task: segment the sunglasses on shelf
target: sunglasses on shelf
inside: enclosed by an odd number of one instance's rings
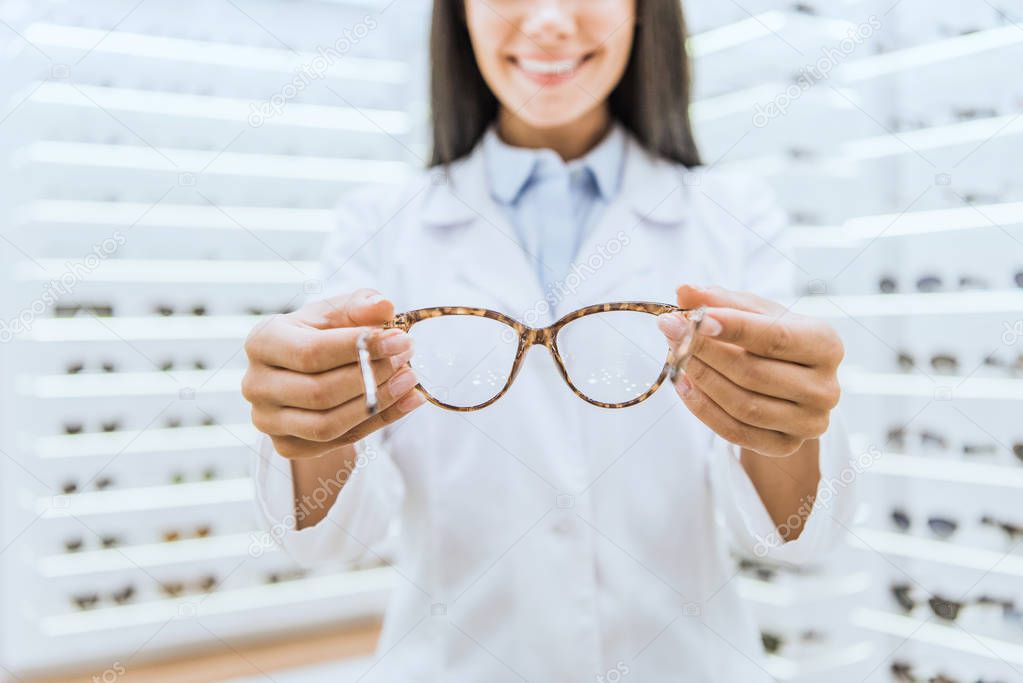
[[[63,423],[63,433],[69,435],[74,435],[84,433],[85,429],[84,422],[73,421]],[[112,432],[119,431],[122,426],[122,422],[117,419],[111,419],[98,422],[99,432]]]
[[[168,304],[158,304],[154,306],[153,311],[157,316],[166,317],[177,315],[205,316],[208,312],[206,306],[202,304],[195,305],[188,309],[178,310],[175,306]]]
[[[943,540],[950,538],[958,530],[958,524],[955,520],[945,517],[940,517],[935,516],[927,518],[927,526],[933,535]],[[906,511],[900,508],[896,508],[890,513],[890,518],[894,526],[901,532],[908,532],[912,527],[912,520]]]
[[[110,549],[122,545],[122,539],[118,536],[110,534],[105,534],[98,537],[100,549]],[[63,543],[65,551],[71,553],[81,551],[85,546],[85,540],[81,537],[71,537],[66,539]]]
[[[936,372],[944,374],[953,374],[957,372],[959,368],[959,361],[954,355],[941,353],[933,355],[929,360],[930,367]],[[913,355],[904,351],[899,351],[896,358],[898,366],[903,372],[910,372],[917,368],[917,362]]]
[[[943,291],[945,287],[943,279],[936,275],[923,275],[915,281],[915,290],[921,293],[933,293]],[[989,289],[990,285],[988,281],[982,278],[966,275],[958,277],[957,289],[963,291]],[[898,280],[893,276],[887,275],[881,277],[878,282],[878,288],[881,293],[888,294],[897,293],[899,289]]]
[[[546,346],[569,389],[586,403],[605,408],[623,408],[635,405],[652,396],[664,381],[680,372],[689,358],[691,346],[703,317],[703,309],[683,310],[673,305],[650,302],[622,302],[592,305],[567,314],[548,327],[535,329],[494,310],[466,307],[440,307],[419,309],[401,313],[383,328],[398,328],[412,336],[417,350],[410,363],[420,381],[416,388],[433,404],[452,411],[476,411],[492,404],[508,392],[521,367],[526,353],[533,345]],[[657,324],[657,317],[666,314],[675,314],[687,325],[687,335],[672,354]],[[359,353],[369,410],[373,413],[376,383],[363,339]]]
[[[1011,543],[1016,543],[1023,538],[1023,525],[1021,525],[997,519],[989,515],[985,515],[980,518],[980,523],[985,526],[988,526],[1002,530],[1006,535]]]
[[[211,526],[203,524],[196,527],[190,532],[186,532],[176,528],[168,529],[162,532],[160,538],[162,542],[171,543],[182,540],[186,538],[194,538],[198,539],[210,537],[212,533]]]
[[[278,571],[268,573],[265,578],[265,583],[270,584],[274,584],[297,580],[301,579],[308,575],[308,571],[301,569],[286,570]]]
[[[928,430],[920,430],[917,434],[921,445],[927,447],[933,447],[943,449],[949,449],[949,444],[948,439],[939,433]],[[886,444],[901,450],[905,449],[907,445],[909,432],[904,427],[900,426],[889,430],[886,435]]]
[[[80,610],[87,610],[95,608],[99,605],[104,598],[100,593],[96,592],[73,595],[71,599],[74,606]],[[130,584],[110,594],[105,598],[117,605],[123,605],[133,601],[136,595],[136,590],[134,586]]]
[[[993,353],[986,356],[983,360],[983,367],[996,368],[1006,372],[1011,375],[1016,375],[1023,370],[1023,354],[1018,354],[1014,360],[1006,360]]]
[[[92,488],[97,491],[102,491],[111,487],[114,483],[113,478],[108,476],[100,476],[95,478],[91,482]],[[82,486],[75,480],[68,480],[61,484],[60,489],[63,494],[68,495],[78,493],[82,490]]]
[[[65,367],[65,373],[71,375],[79,374],[86,370],[87,368],[86,364],[82,361],[71,361]],[[99,371],[105,373],[111,373],[116,371],[116,365],[111,361],[103,361],[98,368]]]
[[[169,581],[161,582],[160,587],[162,593],[168,597],[175,598],[190,592],[207,593],[212,592],[217,586],[219,582],[216,576],[212,575],[204,575],[194,582],[174,581]]]
[[[775,632],[769,631],[761,631],[761,639],[765,652],[769,654],[777,654],[781,652],[788,643],[788,639],[784,636]],[[824,635],[819,631],[812,629],[808,629],[801,632],[797,638],[798,642],[802,644],[809,644],[821,642],[825,639]]]
[[[109,304],[65,304],[54,306],[54,316],[57,318],[72,318],[81,315],[87,315],[99,317],[112,317],[114,314],[114,307]]]
[[[188,365],[183,365],[178,369],[185,369],[204,370],[208,368],[208,366],[205,360],[197,358]],[[171,371],[178,367],[176,362],[172,359],[167,359],[160,361],[157,365],[158,369],[165,372]]]
[[[180,428],[185,424],[183,420],[180,416],[172,415],[166,417],[163,422],[164,429],[165,428],[173,429]],[[217,422],[216,418],[210,415],[204,415],[198,420],[197,425],[200,426],[212,426],[218,423]]]
[[[890,670],[893,680],[897,683],[965,683],[957,679],[951,678],[944,674],[939,673],[933,676],[926,678],[918,678],[914,672],[914,668],[910,663],[902,661],[895,661],[890,666]],[[985,683],[984,679],[979,679],[974,683]]]
[[[212,467],[205,468],[199,473],[199,477],[191,481],[211,481],[217,479],[217,470]],[[171,484],[181,484],[190,481],[189,477],[184,472],[176,471],[171,474],[170,481]]]

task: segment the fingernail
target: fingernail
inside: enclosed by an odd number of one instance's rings
[[[392,368],[396,370],[400,368],[410,361],[413,355],[413,349],[409,349],[392,357],[391,358]]]
[[[720,335],[723,330],[721,323],[712,317],[706,315],[700,325],[699,332],[705,336],[714,337]]]
[[[681,396],[684,398],[688,398],[692,395],[693,387],[684,370],[680,369],[677,376],[675,383]]]
[[[393,356],[412,349],[412,339],[406,332],[400,332],[397,334],[391,335],[384,338],[379,342],[378,349],[381,354],[387,356]]]
[[[389,380],[387,386],[389,392],[391,396],[400,396],[404,394],[414,387],[418,381],[414,373],[410,370],[403,370]]]
[[[416,391],[405,397],[395,405],[400,412],[407,413],[425,403],[425,397],[420,392]]]
[[[383,301],[387,298],[384,295],[379,293],[375,293],[368,296],[363,300],[363,305],[369,306],[374,305]]]
[[[671,313],[659,315],[657,321],[659,328],[663,334],[671,339],[676,340],[684,336],[685,332],[685,326],[678,316]]]

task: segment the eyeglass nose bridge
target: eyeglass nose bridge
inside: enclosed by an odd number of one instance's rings
[[[524,347],[527,349],[534,345],[542,345],[551,348],[552,345],[553,335],[551,328],[526,328],[524,335]]]

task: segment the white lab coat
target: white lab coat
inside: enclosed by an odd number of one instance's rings
[[[392,520],[400,520],[396,583],[378,651],[379,662],[364,680],[481,682],[590,683],[595,680],[756,682],[770,679],[762,668],[760,640],[747,607],[736,594],[735,570],[726,546],[796,563],[814,560],[840,537],[854,507],[849,486],[834,486],[850,466],[850,446],[837,419],[822,439],[821,464],[828,502],[814,509],[798,541],[771,544],[773,526],[735,452],[691,415],[668,384],[639,406],[614,411],[591,406],[570,393],[545,349],[533,346],[513,387],[497,404],[476,413],[455,413],[429,405],[358,445],[365,458],[321,524],[294,532],[290,465],[265,442],[257,466],[257,497],[266,524],[286,528],[281,545],[302,564],[340,566],[362,556],[385,536]],[[558,315],[592,303],[629,300],[673,302],[676,285],[690,283],[753,291],[770,298],[786,298],[792,286],[790,263],[776,250],[784,219],[764,183],[716,171],[692,171],[652,158],[629,139],[620,191],[579,249],[579,269]],[[399,189],[364,191],[345,200],[324,260],[328,294],[372,286],[393,299],[399,311],[442,304],[494,308],[538,327],[558,317],[546,312],[536,274],[520,249],[502,208],[491,199],[479,148],[445,175],[426,171]]]

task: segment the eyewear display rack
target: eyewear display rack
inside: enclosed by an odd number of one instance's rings
[[[848,534],[847,546],[824,571],[743,579],[744,594],[761,604],[765,628],[785,614],[793,621],[772,662],[779,677],[809,681],[1018,680],[1023,676],[1023,624],[1016,601],[1023,600],[1023,514],[1018,502],[1023,480],[1023,432],[1018,417],[1023,383],[1023,186],[1014,162],[1023,146],[1023,82],[1005,69],[1023,60],[1023,24],[1019,4],[905,1],[686,3],[694,31],[698,100],[692,113],[707,164],[768,176],[795,223],[785,244],[774,245],[793,261],[798,278],[794,311],[829,318],[846,342],[842,409],[855,435],[856,464],[843,478],[857,488],[863,509]]]
[[[355,184],[398,181],[422,153],[423,78],[414,72],[424,47],[426,3],[235,0],[58,2],[2,3],[0,90],[11,95],[0,111],[0,216],[3,238],[2,424],[0,570],[2,574],[2,674],[90,666],[103,678],[173,650],[228,647],[241,638],[379,616],[388,595],[389,569],[367,566],[331,573],[298,571],[268,534],[257,532],[250,471],[257,439],[239,392],[246,336],[262,315],[295,307],[320,289],[316,265],[338,195]]]

